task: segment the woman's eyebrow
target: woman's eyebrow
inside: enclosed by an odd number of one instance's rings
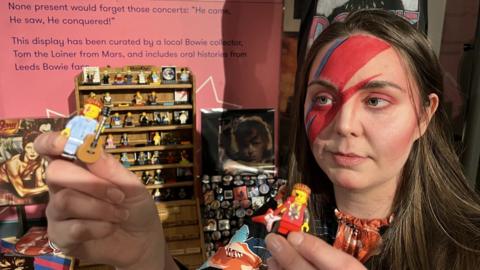
[[[325,80],[315,80],[308,83],[307,88],[313,85],[319,85],[323,87],[328,89],[329,90],[334,92],[338,92],[339,91],[338,87],[331,83]]]
[[[394,83],[389,81],[377,80],[373,80],[369,82],[367,82],[363,87],[362,85],[361,89],[366,89],[381,88],[390,87],[395,88],[403,92],[405,92],[405,89],[404,89],[400,86]]]

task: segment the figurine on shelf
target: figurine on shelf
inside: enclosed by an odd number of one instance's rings
[[[145,152],[141,151],[138,155],[138,157],[136,153],[135,152],[136,157],[136,161],[137,165],[145,165],[147,161],[147,154],[146,156]]]
[[[138,74],[138,84],[145,84],[147,83],[145,74],[143,70],[143,68]]]
[[[127,153],[125,153],[125,152],[121,154],[120,160],[123,166],[126,168],[130,167],[130,164]]]
[[[62,156],[73,159],[77,159],[75,155],[79,146],[83,144],[84,140],[87,135],[93,135],[98,127],[97,119],[99,116],[103,106],[101,102],[95,99],[87,99],[84,105],[84,107],[81,115],[76,116],[70,120],[67,124],[65,128],[61,133],[64,136],[68,138],[67,142],[65,145],[64,150]]]
[[[94,92],[90,92],[89,95],[89,97],[87,98],[92,99],[96,99],[97,97],[96,98],[96,93]]]
[[[158,73],[155,71],[153,69],[150,76],[151,84],[160,84],[160,77]]]
[[[161,135],[160,137],[159,132],[155,132],[155,135],[153,137],[153,145],[157,146],[161,144]]]
[[[162,116],[161,118],[161,113],[159,112],[154,112],[154,117],[153,121],[156,123],[154,124],[161,125],[163,124]]]
[[[182,150],[181,153],[181,161],[180,159],[179,163],[184,165],[186,164],[190,164],[190,161],[188,159],[189,156],[187,151],[186,150]]]
[[[180,82],[185,83],[191,82],[190,81],[190,71],[186,68],[182,68],[180,74]]]
[[[161,194],[160,189],[156,189],[153,195],[153,199],[158,202],[163,200],[162,193]]]
[[[177,162],[177,158],[175,156],[173,151],[169,151],[166,158],[167,162],[168,163],[170,164],[175,163]]]
[[[124,84],[124,76],[119,72],[118,71],[115,75],[115,76],[113,84],[119,85]]]
[[[159,151],[155,150],[149,160],[150,160],[150,164],[152,165],[159,164]]]
[[[298,183],[293,186],[293,189],[291,195],[283,204],[279,204],[275,210],[269,209],[265,215],[256,216],[251,219],[255,222],[262,223],[266,226],[268,232],[275,232],[287,236],[289,232],[299,231],[308,232],[309,230],[309,214],[307,204],[311,191],[309,187],[304,184]]]
[[[115,112],[113,116],[111,116],[110,121],[110,125],[113,129],[114,128],[122,127],[122,124],[120,116],[118,112]]]
[[[157,169],[155,172],[154,179],[154,184],[164,184],[165,182],[165,180],[162,175],[162,171],[161,169]]]
[[[113,136],[112,134],[108,134],[107,136],[105,148],[108,149],[114,149],[116,148],[116,144],[115,146]]]
[[[123,147],[127,147],[129,144],[128,138],[128,134],[127,133],[123,133],[121,136],[120,141],[120,145]]]
[[[185,189],[186,188],[180,188],[179,192],[178,193],[178,198],[184,200],[182,199],[186,199],[187,195],[187,193]]]
[[[106,92],[102,99],[105,107],[113,107],[112,98],[109,92]]]
[[[148,126],[150,122],[149,120],[146,112],[142,112],[142,113],[139,117],[139,122],[141,126]]]
[[[144,104],[143,97],[140,92],[141,91],[137,91],[133,98],[133,104],[137,106],[143,106]]]
[[[110,78],[108,70],[104,70],[103,72],[102,79],[102,84],[105,85],[109,85],[110,83]]]
[[[125,76],[125,84],[133,84],[133,76],[131,70],[127,70],[127,74]]]
[[[169,125],[171,120],[170,119],[169,113],[168,112],[164,112],[166,113],[163,113],[161,119],[162,119],[162,123],[165,125]]]
[[[142,178],[141,176],[142,181],[145,185],[149,185],[154,183],[154,180],[152,176],[148,171],[144,171],[142,174]]]
[[[149,106],[150,105],[157,105],[157,96],[155,91],[152,91],[150,95],[149,94],[147,101]]]
[[[128,112],[126,116],[125,115],[124,123],[124,127],[134,127],[133,121],[133,117],[131,112]]]

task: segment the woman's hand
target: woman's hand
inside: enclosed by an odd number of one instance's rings
[[[352,256],[344,252],[333,247],[324,241],[312,235],[301,232],[290,232],[286,240],[283,236],[272,233],[266,236],[266,241],[267,249],[271,252],[272,256],[268,261],[269,269],[276,270],[276,269],[297,270],[299,269],[304,270],[319,269],[323,270],[344,269],[355,270],[366,269],[361,263]]]
[[[46,171],[46,181],[49,188],[50,199],[46,212],[48,223],[48,233],[50,240],[66,254],[97,263],[104,263],[127,269],[161,269],[173,262],[171,258],[167,253],[163,231],[155,205],[150,195],[136,175],[124,168],[113,156],[103,153],[98,161],[92,164],[86,164],[68,161],[57,158],[63,151],[66,138],[57,133],[41,134],[35,141],[35,149],[39,154],[49,156],[50,161]]]

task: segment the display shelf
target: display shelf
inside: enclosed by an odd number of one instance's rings
[[[159,189],[166,188],[185,187],[193,186],[195,182],[191,181],[182,181],[184,182],[168,183],[162,184],[158,184],[146,185],[145,187],[148,189],[156,189],[161,188]]]
[[[163,164],[153,165],[133,166],[127,168],[131,171],[143,171],[148,170],[163,169],[182,168],[189,168],[193,167],[193,164],[192,163],[186,164],[174,163],[176,164]]]
[[[113,112],[130,111],[142,111],[163,110],[186,110],[191,109],[194,107],[191,105],[187,104],[185,105],[158,105],[138,106],[132,106],[118,107],[114,107],[110,110]]]
[[[134,147],[121,147],[113,149],[106,149],[106,152],[109,153],[138,152],[141,151],[159,151],[172,150],[189,149],[193,149],[193,145],[191,144],[176,144],[174,145],[166,145],[154,146]]]
[[[105,85],[87,85],[79,86],[78,89],[80,91],[94,91],[117,90],[140,90],[147,89],[151,90],[162,89],[188,89],[194,86],[191,84],[180,84],[161,84],[157,85],[151,84],[129,84],[123,85],[119,84]]]
[[[185,124],[183,125],[171,125],[155,126],[141,127],[143,126],[135,127],[114,128],[106,128],[104,129],[104,133],[108,133],[129,132],[136,132],[157,131],[175,130],[186,129],[192,129],[193,126],[189,124]]]

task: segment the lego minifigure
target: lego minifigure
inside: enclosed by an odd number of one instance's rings
[[[181,160],[178,162],[181,164],[190,164],[190,161],[188,159],[188,154],[186,150],[182,150],[181,153]]]
[[[153,178],[148,171],[144,171],[142,174],[142,178],[141,176],[142,182],[146,185],[152,184],[154,183]]]
[[[154,84],[160,84],[160,78],[157,72],[152,70],[150,77],[151,83]]]
[[[102,84],[106,85],[110,84],[110,78],[108,70],[104,70],[103,73],[102,80]]]
[[[117,72],[115,76],[115,80],[114,80],[113,84],[124,84],[124,78],[122,74],[118,72]]]
[[[105,148],[108,149],[112,149],[116,148],[115,144],[114,143],[113,135],[112,134],[108,134],[107,136]]]
[[[149,105],[157,105],[157,96],[155,91],[152,91],[150,95],[148,97],[147,101]]]
[[[156,147],[157,146],[161,144],[161,135],[160,137],[159,132],[155,132],[155,135],[153,137],[153,143]]]
[[[151,157],[149,158],[151,166],[152,165],[154,165],[159,163],[159,151],[155,150],[157,151],[154,151]]]
[[[256,222],[265,224],[268,232],[276,232],[285,236],[290,232],[295,231],[300,231],[309,232],[309,214],[307,204],[311,192],[309,187],[301,183],[297,183],[293,187],[292,193],[284,203],[279,205],[275,210],[269,209],[265,215],[256,216],[251,219]]]
[[[125,152],[121,154],[121,156],[120,160],[123,166],[126,168],[130,167],[130,164],[127,153],[126,154]]]
[[[180,124],[186,124],[188,119],[188,117],[185,111],[181,111],[179,117]]]
[[[121,146],[125,147],[129,145],[128,139],[128,135],[127,133],[123,133],[120,139],[120,142]]]
[[[161,169],[157,169],[155,172],[154,179],[154,184],[164,184],[165,182],[165,181],[162,175],[161,174]]]
[[[149,120],[146,112],[142,112],[142,113],[139,117],[139,122],[141,126],[148,126],[150,122]]]
[[[121,119],[118,112],[114,112],[116,113],[112,116],[111,115],[110,122],[111,124],[109,125],[113,128],[118,127],[122,127],[122,124]]]
[[[154,120],[157,125],[162,125],[163,123],[163,121],[160,113],[158,112],[154,112],[154,117],[153,122]]]
[[[133,76],[131,70],[128,70],[126,75],[125,76],[125,83],[128,84],[132,84],[133,82]]]
[[[105,107],[113,107],[112,98],[109,92],[106,92],[102,99],[103,102]]]
[[[143,97],[140,92],[141,91],[137,91],[133,98],[133,104],[137,106],[143,106],[143,104],[144,106]]]
[[[143,70],[141,70],[138,75],[138,84],[145,84],[147,83],[146,80],[145,74]]]
[[[166,160],[167,160],[167,163],[176,163],[177,161],[176,156],[175,158],[174,152],[170,151],[171,152],[168,152]]]
[[[184,83],[188,83],[190,80],[190,71],[186,68],[182,68],[181,70],[180,77],[180,81]]]
[[[129,111],[125,117],[124,122],[124,127],[132,127],[134,126],[133,121],[132,113],[130,112]]]
[[[139,165],[145,165],[145,164],[147,160],[147,154],[146,156],[145,152],[141,151],[138,155],[139,156],[137,156],[135,152],[136,158],[136,163]]]
[[[83,111],[82,110],[83,115],[76,116],[67,123],[66,128],[62,131],[62,135],[68,138],[67,142],[64,147],[63,156],[68,158],[75,159],[75,155],[79,146],[83,144],[86,136],[90,134],[94,134],[98,126],[97,118],[98,118],[103,106],[101,102],[95,99],[90,99],[90,98],[86,100]]]

